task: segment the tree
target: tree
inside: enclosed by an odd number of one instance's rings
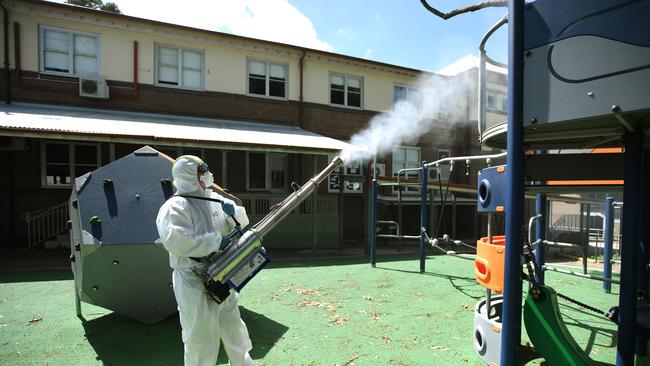
[[[455,9],[449,12],[445,13],[433,7],[425,0],[420,0],[421,4],[430,12],[439,17],[446,20],[457,15],[465,13],[472,12],[485,8],[490,7],[507,7],[507,1],[503,0],[490,0],[475,4]]]
[[[103,0],[66,0],[66,3],[74,5],[81,6],[93,9],[106,11],[121,14],[121,12],[116,3],[112,2],[103,3]]]

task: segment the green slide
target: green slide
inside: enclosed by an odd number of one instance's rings
[[[601,366],[610,364],[593,361],[578,345],[570,334],[563,321],[558,306],[556,293],[552,288],[540,285],[536,285],[528,294],[524,306],[524,321],[527,333],[537,352],[543,356],[551,366],[573,366],[592,365]]]

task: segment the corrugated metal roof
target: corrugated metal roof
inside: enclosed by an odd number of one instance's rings
[[[221,146],[232,148],[262,149],[266,148],[292,151],[333,152],[350,148],[355,149],[353,145],[296,127],[290,126],[227,120],[102,110],[81,108],[18,103],[0,106],[0,135],[15,134],[22,133],[29,136],[48,138],[61,138],[61,134],[70,138],[90,136],[99,141],[103,139],[124,142],[136,141],[140,143],[149,141],[154,144],[189,143],[198,146],[212,147]]]

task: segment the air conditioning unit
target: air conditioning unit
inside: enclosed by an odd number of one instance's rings
[[[105,99],[109,98],[109,88],[105,80],[101,79],[91,78],[79,78],[79,95],[84,97],[99,98]]]

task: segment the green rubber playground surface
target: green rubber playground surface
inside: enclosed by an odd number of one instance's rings
[[[473,262],[446,256],[427,257],[425,274],[419,273],[419,261],[415,256],[404,255],[380,258],[376,269],[366,264],[367,258],[275,262],[256,277],[244,290],[240,299],[242,315],[248,326],[253,344],[252,357],[262,365],[483,365],[472,350],[473,307],[486,293],[473,278]],[[182,346],[177,314],[154,326],[144,325],[102,308],[82,303],[85,323],[75,316],[72,274],[68,271],[0,273],[0,365],[182,365]],[[579,344],[593,359],[615,363],[615,325],[560,298],[560,308],[569,329]],[[559,292],[581,300],[604,310],[617,303],[618,286],[613,286],[613,294],[603,294],[601,282],[547,272],[547,283]],[[528,343],[524,330],[522,357],[528,366],[544,364]],[[218,364],[228,364],[223,349]]]

